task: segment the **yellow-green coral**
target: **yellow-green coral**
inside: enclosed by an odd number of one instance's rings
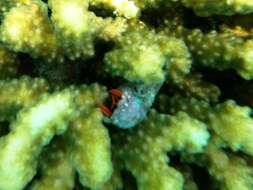
[[[83,185],[88,186],[94,188],[100,187],[104,183],[110,178],[112,171],[111,161],[110,154],[110,143],[108,133],[104,127],[101,122],[102,118],[102,113],[97,109],[95,110],[89,110],[90,113],[86,113],[82,114],[75,120],[71,126],[70,132],[73,143],[71,153],[71,159],[75,168],[78,172],[80,176],[80,180]]]
[[[120,135],[126,135],[126,137],[121,145],[121,150],[118,146],[119,151],[118,155],[123,161],[127,168],[135,177],[137,181],[138,189],[145,190],[154,189],[165,190],[179,190],[183,188],[183,178],[181,174],[173,168],[168,166],[169,160],[166,153],[173,150],[180,151],[184,151],[190,153],[200,153],[207,144],[209,138],[209,134],[205,125],[197,120],[192,119],[185,113],[180,113],[174,116],[159,114],[154,111],[150,113],[149,118],[140,125],[137,129],[133,129],[125,134]],[[117,136],[118,141],[122,140],[122,136]]]
[[[252,189],[253,185],[252,180],[253,168],[243,159],[235,155],[228,155],[223,151],[218,148],[215,144],[210,143],[205,153],[206,161],[208,163],[204,163],[202,164],[207,164],[208,170],[211,176],[212,175],[220,184],[220,189],[223,190],[235,190],[239,189],[248,190]]]
[[[101,88],[96,84],[90,90],[85,87],[81,88],[82,91],[72,88],[55,94],[48,98],[49,94],[44,94],[39,102],[30,108],[26,108],[17,116],[17,120],[11,126],[11,132],[6,136],[1,139],[2,148],[1,153],[2,164],[0,168],[1,174],[0,185],[5,189],[19,189],[24,188],[27,183],[34,175],[36,171],[37,159],[41,151],[43,146],[47,145],[55,134],[62,134],[66,129],[68,125],[67,121],[75,118],[71,124],[69,142],[63,150],[59,147],[59,156],[57,161],[54,157],[48,157],[49,160],[41,165],[44,167],[59,161],[59,166],[64,168],[69,162],[69,173],[76,168],[80,174],[83,184],[92,187],[98,187],[109,178],[111,174],[110,157],[110,143],[107,131],[101,123],[102,117],[102,113],[94,106],[101,101],[101,97],[96,99],[92,99],[92,93],[98,92],[103,93]],[[56,182],[50,181],[50,175],[58,175],[55,170],[51,171],[47,171],[52,168],[44,168],[44,172],[48,172],[41,181],[34,185],[34,189],[39,188]],[[27,81],[25,77],[23,86],[21,88],[22,92],[35,93],[36,88],[29,91],[25,87]],[[15,106],[15,102],[5,102],[5,104]],[[42,82],[34,80],[34,84],[39,84]],[[16,81],[12,81],[11,85],[12,89]],[[12,176],[8,174],[9,168],[12,172]],[[78,111],[74,111],[76,105]],[[95,121],[97,128],[94,128]],[[60,179],[66,176],[59,176]],[[67,151],[67,154],[63,152],[61,151]],[[99,138],[100,142],[95,139]],[[61,166],[62,162],[66,163]],[[17,182],[13,183],[14,179]],[[93,150],[91,155],[91,149]],[[57,143],[55,146],[58,147]],[[9,156],[10,152],[11,158]]]
[[[181,78],[182,81],[178,87],[180,90],[184,91],[185,95],[189,97],[194,97],[208,101],[216,102],[218,99],[220,95],[220,92],[218,87],[210,83],[203,81],[201,75],[196,73],[197,74],[194,74],[186,75],[183,81]]]
[[[206,16],[214,14],[225,15],[230,15],[239,13],[243,14],[252,13],[253,11],[253,2],[250,0],[234,0],[230,1],[224,0],[211,0],[213,1],[207,0],[198,0],[200,1],[192,0],[181,0],[182,2],[185,6],[193,8],[196,13],[202,16]]]
[[[214,109],[214,111],[209,113],[208,117],[208,121],[210,126],[221,139],[225,141],[225,142],[231,149],[235,151],[240,150],[253,156],[253,134],[252,129],[253,120],[250,116],[251,109],[248,107],[242,107],[238,106],[232,101],[228,101],[223,104],[217,105]]]
[[[136,5],[134,1],[130,0],[89,0],[91,1],[91,5],[101,5],[110,8],[114,11],[114,14],[118,14],[127,18],[134,18],[138,16],[139,11],[139,7],[137,6]]]
[[[55,190],[65,189],[120,190],[195,190],[199,189],[226,190],[252,190],[253,123],[252,110],[253,47],[252,35],[253,27],[252,17],[253,11],[253,4],[251,0],[212,0],[40,0],[0,0],[0,170],[0,190],[44,189]]]
[[[105,58],[106,66],[106,70],[116,76],[122,76],[130,81],[139,81],[149,83],[159,82],[164,80],[166,75],[167,76],[177,81],[185,74],[189,72],[190,67],[191,63],[190,59],[190,55],[183,41],[175,38],[170,38],[165,36],[161,34],[157,34],[153,31],[149,31],[140,23],[141,27],[137,28],[135,24],[126,31],[122,37],[118,39],[117,44],[114,50],[106,54]]]
[[[3,81],[0,81],[0,121],[10,120],[14,118],[18,110],[29,105],[30,104],[34,101],[38,99],[43,93],[47,92],[47,91],[49,87],[46,81],[42,79],[38,78],[23,77],[19,79],[11,79]]]
[[[216,31],[212,31],[208,34],[204,34],[199,30],[193,30],[186,36],[186,41],[193,55],[193,57],[197,63],[202,65],[220,70],[229,69],[235,69],[240,75],[246,79],[251,79],[253,74],[252,60],[253,50],[252,52],[253,43],[251,39],[245,40],[242,38],[240,38],[228,31],[223,33],[217,33]]]
[[[52,31],[52,27],[48,17],[47,16],[48,14],[47,5],[42,2],[38,1],[31,1],[27,4],[17,4],[17,6],[12,7],[8,13],[6,13],[2,24],[0,28],[0,33],[1,35],[0,40],[5,43],[9,45],[12,49],[16,51],[29,53],[33,56],[49,56],[48,59],[51,59],[55,57],[57,46],[55,37]]]
[[[0,186],[4,189],[20,189],[24,188],[26,184],[33,176],[35,174],[37,162],[37,158],[43,147],[44,146],[49,143],[50,139],[56,134],[62,134],[67,128],[66,122],[72,116],[74,107],[72,103],[73,99],[70,92],[66,91],[67,92],[56,94],[48,99],[46,98],[33,107],[20,113],[17,120],[13,124],[12,128],[14,128],[8,135],[2,138],[0,143],[2,148],[0,152],[1,158],[0,171]]]
[[[84,55],[88,56],[93,55],[93,46],[92,42],[93,38],[93,31],[96,31],[96,24],[94,20],[95,16],[87,10],[88,6],[88,1],[73,0],[75,1],[66,0],[62,1],[56,0],[50,0],[49,5],[52,10],[52,18],[57,35],[64,48],[63,51],[70,55],[71,59]]]
[[[252,124],[253,120],[250,115],[251,111],[250,107],[242,107],[238,105],[232,100],[227,101],[221,104],[217,104],[215,107],[211,107],[207,102],[199,101],[193,98],[192,99],[188,98],[183,99],[174,98],[171,104],[175,108],[170,110],[173,112],[177,112],[178,110],[185,111],[195,117],[205,122],[216,135],[216,136],[222,140],[223,146],[229,146],[234,152],[239,150],[251,155],[252,155]],[[204,114],[204,110],[208,110],[208,112]]]
[[[42,190],[46,189],[51,190],[55,190],[59,189],[66,190],[73,189],[74,187],[74,183],[75,175],[74,168],[73,168],[68,156],[69,152],[68,146],[65,138],[59,138],[55,140],[54,140],[52,145],[47,145],[50,147],[47,147],[41,155],[41,161],[40,166],[41,174],[41,178],[40,180],[36,180],[32,185],[31,190]],[[50,154],[50,152],[54,152],[54,155]]]
[[[7,48],[0,46],[0,70],[1,74],[0,78],[6,78],[14,76],[17,72],[18,66],[18,60],[17,62],[15,54],[8,50],[7,49]]]
[[[110,141],[107,129],[106,129],[102,123],[103,116],[99,109],[95,107],[106,95],[104,89],[97,85],[94,85],[88,90],[84,88],[80,90],[80,94],[77,98],[77,103],[80,108],[80,113],[76,117],[70,124],[69,135],[70,149],[70,158],[74,168],[76,169],[79,174],[81,183],[86,186],[93,188],[97,188],[101,186],[110,178],[112,171],[112,167],[110,151]],[[99,98],[94,98],[95,94],[100,94]]]
[[[114,164],[116,165],[117,163],[117,168],[115,167],[113,168],[113,172],[110,179],[99,188],[96,188],[96,190],[109,190],[122,189],[123,187],[122,177],[120,168],[118,168],[118,165],[122,165],[120,163],[114,160]]]

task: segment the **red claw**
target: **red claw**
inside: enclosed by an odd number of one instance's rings
[[[116,89],[111,89],[109,92],[114,96],[119,97],[119,98],[123,96],[123,94],[120,90]]]
[[[111,110],[104,105],[100,105],[99,107],[100,107],[101,112],[107,116],[107,117],[111,117],[112,115],[112,114]]]
[[[116,107],[119,100],[123,95],[123,94],[120,90],[116,89],[112,89],[108,92],[110,92],[112,102],[111,109],[111,110],[109,108],[104,105],[99,105],[101,112],[108,117],[111,117],[113,113],[111,112],[113,111],[110,111],[112,110]]]
[[[118,100],[119,102],[119,97],[120,99],[123,95],[123,94],[120,90],[116,89],[112,89],[108,92],[110,92],[112,100],[112,104],[111,108],[112,110],[115,106],[116,107]]]

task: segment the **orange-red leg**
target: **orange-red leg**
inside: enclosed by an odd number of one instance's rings
[[[119,97],[120,99],[123,95],[123,94],[120,90],[116,89],[112,89],[109,91],[111,95],[112,103],[111,110],[107,107],[104,105],[99,105],[101,112],[108,117],[111,117],[112,115],[112,111],[117,104],[118,100],[119,102]]]
[[[120,99],[123,95],[123,94],[120,90],[116,89],[111,89],[109,92],[111,93],[112,103],[111,109],[112,109],[116,106],[118,101],[119,101],[119,97]]]
[[[121,96],[122,98],[123,94],[120,90],[116,89],[111,89],[109,92],[113,95],[120,98]]]
[[[117,103],[117,99],[118,101],[117,97],[116,97],[113,95],[111,95],[112,102],[111,109],[112,111],[113,109],[116,105]]]
[[[98,106],[100,107],[101,112],[107,116],[107,117],[111,117],[112,115],[112,113],[110,109],[103,105]]]

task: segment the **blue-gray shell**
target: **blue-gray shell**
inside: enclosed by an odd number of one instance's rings
[[[109,118],[105,118],[104,121],[111,124],[124,129],[135,127],[137,125],[143,120],[144,120],[147,114],[147,113],[152,105],[156,95],[161,86],[161,84],[159,84],[148,86],[141,84],[133,84],[129,83],[128,85],[123,86],[118,89],[122,91],[123,95],[118,103],[117,107],[113,112],[112,116]]]

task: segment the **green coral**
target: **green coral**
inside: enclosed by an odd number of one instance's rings
[[[0,0],[0,175],[0,190],[20,190],[24,189],[39,190],[45,189],[54,190],[88,189],[95,190],[184,190],[213,189],[211,190],[253,190],[253,158],[252,82],[253,76],[253,24],[252,20],[253,4],[250,0],[219,1],[197,0],[41,0]],[[134,128],[122,130],[106,123],[111,114],[123,104],[122,116],[128,118],[127,114],[135,116],[136,111],[130,106],[143,106],[138,102],[131,103],[132,99],[118,89],[127,89],[145,100],[156,99],[142,122],[138,123]],[[117,104],[124,99],[126,103]]]
[[[186,75],[180,84],[180,85],[176,86],[180,89],[179,90],[183,91],[186,96],[189,97],[193,97],[204,100],[213,102],[217,102],[220,95],[220,91],[218,87],[212,84],[205,81],[203,81],[202,76],[198,73],[193,73],[189,75]]]
[[[23,78],[18,84],[16,79],[4,84],[7,86],[2,86],[2,92],[8,93],[15,88],[19,92],[20,96],[16,96],[17,98],[12,99],[8,98],[8,102],[3,99],[3,106],[17,112],[19,109],[24,108],[19,113],[14,123],[10,126],[11,132],[6,136],[1,139],[2,148],[1,151],[1,176],[0,185],[5,189],[20,189],[24,188],[28,181],[35,175],[37,162],[38,157],[44,146],[48,144],[54,135],[59,135],[65,132],[68,126],[68,121],[75,118],[71,124],[71,129],[69,141],[62,151],[58,144],[53,145],[52,149],[57,149],[58,153],[53,156],[49,156],[47,161],[42,161],[43,170],[45,174],[44,178],[32,187],[34,188],[40,188],[57,182],[49,181],[54,180],[51,175],[60,175],[59,178],[64,178],[64,175],[57,174],[55,169],[51,172],[47,165],[55,164],[59,164],[59,170],[66,167],[67,163],[69,163],[69,178],[76,168],[82,174],[88,177],[88,181],[84,180],[85,185],[92,186],[97,186],[111,176],[110,158],[109,149],[110,143],[107,131],[101,124],[102,115],[98,109],[94,109],[95,104],[100,102],[102,97],[95,99],[92,98],[92,93],[104,93],[102,88],[95,84],[89,89],[85,86],[79,90],[72,88],[50,95],[45,93],[47,89],[43,80],[36,79],[32,82],[27,78]],[[98,128],[93,128],[94,122],[89,112],[87,117],[87,111],[93,109],[92,114]],[[100,142],[97,141],[93,142],[94,138],[90,136],[93,132],[96,138],[100,134]],[[80,125],[85,127],[84,133],[80,132]],[[90,148],[95,149],[96,146],[98,151],[93,151],[93,154],[90,154]],[[75,142],[75,139],[81,134],[82,136],[79,141]],[[9,113],[3,110],[3,113],[12,115],[14,112]],[[83,161],[91,164],[82,166]],[[12,170],[12,175],[9,175],[9,170]],[[26,100],[30,106],[24,104]],[[28,101],[33,97],[33,102]],[[42,95],[38,95],[43,90]],[[37,95],[37,99],[35,105],[35,99]],[[90,120],[85,119],[89,116]],[[80,170],[83,166],[84,171]],[[10,159],[9,153],[12,155]],[[98,159],[93,159],[97,156]],[[80,111],[74,111],[75,109]]]
[[[249,107],[242,107],[238,106],[232,101],[228,101],[223,104],[217,105],[214,109],[214,113],[210,112],[208,117],[210,126],[215,132],[232,150],[236,151],[240,150],[246,153],[251,155],[253,154],[252,149],[253,142],[252,129],[252,124],[253,120],[250,116],[251,110]]]
[[[225,0],[211,0],[213,1],[206,0],[202,0],[198,1],[194,0],[181,0],[182,2],[185,6],[193,8],[195,12],[199,15],[204,16],[208,16],[213,14],[226,15],[231,15],[240,13],[243,14],[252,13],[253,11],[253,3],[252,1],[242,0],[227,1]]]
[[[221,150],[216,146],[210,143],[210,144],[205,153],[207,158],[208,166],[209,173],[221,183],[220,185],[220,189],[224,190],[228,189],[231,190],[235,190],[239,188],[242,189],[247,190],[252,189],[253,185],[252,180],[253,169],[250,165],[249,166],[245,160],[235,155],[228,155],[223,151]]]
[[[48,57],[48,59],[53,59],[56,55],[56,50],[57,45],[55,36],[52,30],[52,26],[47,15],[48,15],[47,5],[39,1],[29,1],[29,3],[17,3],[17,6],[13,6],[10,11],[6,13],[1,25],[0,29],[1,39],[2,42],[7,44],[15,51],[29,53],[35,57],[41,56]]]
[[[23,78],[15,79],[11,79],[3,81],[0,81],[0,113],[0,121],[10,120],[14,119],[17,112],[22,108],[27,106],[39,98],[42,93],[44,93],[49,90],[49,87],[46,81],[42,79],[38,78],[22,77]]]
[[[96,6],[105,6],[103,7],[112,9],[114,14],[126,17],[127,18],[134,18],[138,16],[139,12],[139,7],[137,6],[136,5],[134,1],[130,0],[95,0],[91,0],[91,5]]]
[[[161,34],[157,34],[153,31],[149,31],[143,26],[137,28],[133,22],[133,26],[126,31],[122,37],[118,39],[117,44],[114,50],[106,54],[105,59],[106,66],[106,70],[116,76],[122,76],[126,79],[130,81],[139,81],[143,82],[150,83],[160,82],[164,80],[166,76],[170,77],[176,81],[180,80],[180,76],[181,77],[189,72],[191,63],[190,55],[183,41],[179,39],[166,37],[166,36]]]
[[[116,137],[119,142],[123,135],[128,137],[122,142],[118,155],[122,159],[127,168],[135,177],[137,181],[138,189],[145,190],[153,189],[155,188],[161,190],[171,190],[169,189],[179,190],[183,188],[183,176],[174,168],[168,166],[169,160],[166,153],[173,150],[191,153],[192,154],[201,153],[208,142],[209,134],[205,125],[197,120],[191,119],[187,114],[182,112],[174,116],[159,114],[152,110],[147,120],[142,123],[137,129],[133,129],[126,134],[122,134]]]
[[[66,0],[64,1],[54,0],[49,1],[49,5],[52,11],[52,18],[54,25],[57,38],[61,41],[63,48],[64,53],[70,56],[71,59],[82,56],[90,56],[94,54],[92,39],[93,41],[93,30],[95,31],[97,29],[93,27],[97,25],[96,24],[94,19],[95,17],[92,13],[88,12],[88,5],[86,1],[82,1],[78,0],[72,1]]]
[[[1,74],[0,78],[6,78],[14,76],[17,72],[18,66],[18,62],[14,53],[8,50],[7,48],[0,46],[0,70]]]
[[[253,53],[252,51],[253,43],[251,39],[245,40],[237,36],[233,33],[229,31],[226,31],[222,33],[217,33],[216,31],[212,31],[208,34],[204,34],[199,30],[197,29],[192,31],[188,34],[186,38],[186,42],[190,49],[197,64],[204,65],[202,66],[214,68],[219,70],[230,69],[235,69],[240,75],[246,79],[251,79],[253,75],[252,58]]]
[[[88,186],[93,188],[97,188],[101,186],[106,181],[110,178],[112,172],[112,168],[110,152],[110,145],[109,136],[107,131],[101,123],[102,115],[98,109],[89,111],[90,113],[79,114],[81,115],[73,123],[70,130],[71,138],[73,143],[71,149],[72,149],[70,153],[73,164],[80,176],[80,180],[83,185]]]
[[[73,189],[74,185],[74,183],[75,173],[71,163],[68,158],[69,150],[65,138],[56,138],[58,139],[54,140],[52,145],[47,145],[50,147],[45,148],[41,156],[42,159],[40,164],[42,176],[40,180],[36,180],[32,185],[31,190],[37,190],[50,189],[48,190],[62,189],[64,190]],[[54,155],[50,154],[50,152],[54,152]]]
[[[14,128],[8,135],[1,139],[0,143],[2,148],[0,152],[1,158],[0,171],[0,186],[4,189],[22,189],[35,173],[36,163],[37,158],[42,149],[50,140],[54,135],[63,133],[66,129],[66,125],[65,123],[73,113],[72,98],[70,92],[66,92],[54,95],[48,99],[42,100],[35,106],[29,109],[19,113],[18,118],[13,124],[12,128]]]
[[[252,142],[253,144],[252,137],[252,124],[253,120],[250,115],[252,110],[248,107],[244,107],[237,105],[233,100],[229,100],[221,104],[218,104],[214,107],[210,106],[207,102],[199,101],[193,98],[175,98],[170,100],[173,107],[172,112],[185,111],[194,117],[200,120],[205,122],[209,127],[222,142],[223,146],[227,146],[234,151],[238,151],[239,150],[244,152],[252,156]],[[205,110],[210,110],[205,114],[203,114]]]

